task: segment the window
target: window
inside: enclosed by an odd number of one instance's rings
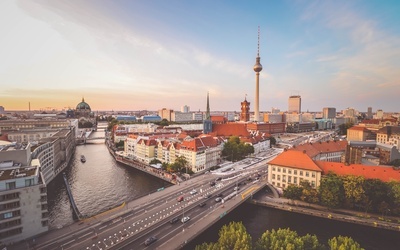
[[[313,173],[312,171],[312,177],[314,178],[316,176],[314,171]]]
[[[275,178],[275,174],[272,174],[272,178],[274,181]]]
[[[25,186],[28,187],[26,186],[30,186],[34,185],[34,183],[33,179],[25,179]]]
[[[286,168],[283,168],[283,173],[286,173]]]
[[[300,171],[300,176],[303,176],[303,171]]]
[[[8,190],[17,188],[16,187],[16,183],[14,182],[8,182],[10,183],[6,183],[6,189]]]
[[[280,179],[280,175],[277,175],[277,180],[280,181],[281,177]]]
[[[290,169],[288,169],[288,174],[292,174],[292,170]]]
[[[307,170],[305,174],[306,174],[306,177],[309,177],[309,172]]]
[[[282,177],[282,181],[285,182],[286,182],[286,175],[283,175]]]
[[[272,171],[276,171],[276,168],[274,167],[273,166]]]
[[[297,175],[297,170],[294,170],[294,175]]]
[[[291,176],[288,176],[288,183],[291,183]]]
[[[278,172],[281,172],[281,168],[279,166],[278,168]]]
[[[3,214],[3,218],[6,219],[14,217],[13,216],[12,212],[8,212],[8,213]]]
[[[294,177],[294,179],[293,183],[296,184],[297,184],[297,177]]]

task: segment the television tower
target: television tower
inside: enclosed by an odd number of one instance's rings
[[[259,49],[260,33],[260,28],[258,25],[258,48],[257,52],[256,63],[253,68],[253,69],[256,73],[256,81],[255,100],[255,108],[254,117],[254,121],[257,122],[259,121],[259,74],[261,73],[258,73],[262,70],[262,66],[260,63]]]

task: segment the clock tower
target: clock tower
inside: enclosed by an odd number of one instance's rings
[[[241,110],[240,121],[244,121],[245,122],[249,121],[250,117],[249,111],[250,109],[250,102],[247,101],[245,97],[245,99],[242,103],[241,101]]]

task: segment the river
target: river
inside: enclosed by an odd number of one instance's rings
[[[103,141],[99,139],[98,144],[77,145],[75,155],[66,171],[67,176],[77,207],[84,216],[92,216],[121,204],[126,201],[151,193],[161,187],[167,187],[168,183],[155,177],[116,162],[110,154]],[[219,228],[231,221],[242,221],[251,235],[254,241],[259,238],[264,231],[268,230],[288,227],[293,230],[297,231],[299,235],[316,234],[321,242],[325,244],[329,238],[340,235],[350,236],[360,243],[364,249],[399,249],[400,232],[391,231],[319,218],[287,212],[245,203],[224,217],[217,223],[186,246],[185,249],[194,249],[195,245],[204,242],[217,241]],[[73,214],[61,175],[48,185],[49,224],[51,228],[67,226],[73,222]],[[105,135],[101,130],[91,135],[96,137]],[[83,154],[86,158],[86,162],[82,163],[79,157]]]

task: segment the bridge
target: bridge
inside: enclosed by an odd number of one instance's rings
[[[83,217],[82,216],[77,207],[72,194],[69,183],[68,182],[65,172],[63,172],[63,175],[64,183],[66,187],[68,195],[70,202],[72,208],[74,213],[74,217],[79,220]]]
[[[254,181],[254,175],[262,171],[266,164],[261,162],[259,165],[230,176],[207,174],[200,175],[182,183],[165,188],[161,188],[153,193],[125,203],[119,207],[80,221],[66,227],[52,230],[47,233],[35,238],[35,249],[115,249],[129,249],[133,246],[137,249],[147,248],[143,243],[149,236],[156,235],[158,240],[152,244],[153,249],[166,249],[179,249],[233,210],[266,186],[266,181]],[[189,215],[190,220],[184,223],[180,222],[170,223],[171,219],[176,218],[180,219]],[[9,249],[27,249],[26,244],[22,247],[16,244]],[[218,176],[222,176],[222,180],[217,181],[217,185],[211,186],[210,182],[215,181]],[[214,200],[218,195],[222,195],[222,201],[218,202]],[[178,202],[177,197],[184,197],[182,202]],[[239,187],[239,190],[235,191],[233,187]],[[199,206],[201,202],[206,205]]]

